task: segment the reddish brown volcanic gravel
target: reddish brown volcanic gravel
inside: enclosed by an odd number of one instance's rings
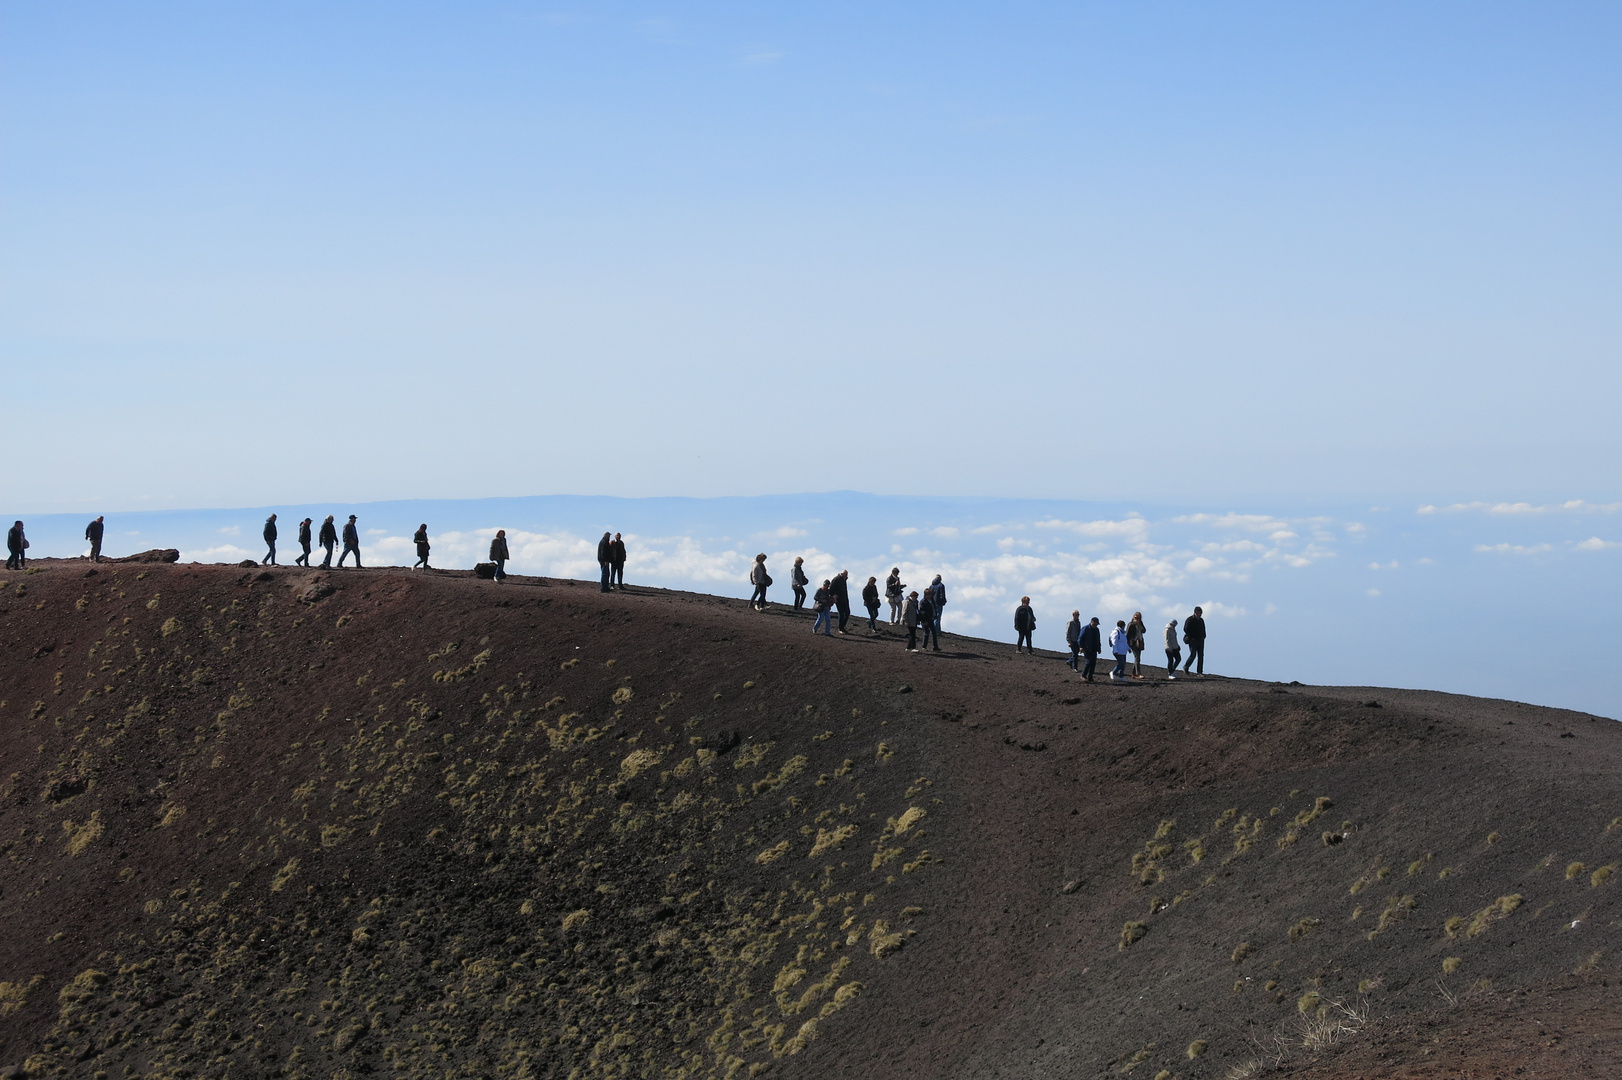
[[[500,586],[460,574],[39,562],[37,572],[6,574],[0,598],[0,1059],[37,1075],[182,1077],[1134,1077],[1512,1077],[1622,1077],[1616,992],[1622,856],[1622,733],[1612,721],[1566,711],[1423,692],[1200,679],[1085,685],[1055,657],[947,634],[943,653],[908,655],[894,634],[812,637],[808,618],[706,596],[518,578]],[[1309,1026],[1351,1014],[1341,1032],[1308,1047]]]

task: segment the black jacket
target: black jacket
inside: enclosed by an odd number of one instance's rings
[[[506,537],[497,537],[492,539],[489,551],[489,557],[491,561],[502,561],[510,558]]]
[[[278,535],[278,528],[273,520],[267,519],[263,532],[263,538],[268,542],[274,542]]]
[[[832,597],[836,607],[842,611],[848,611],[850,607],[850,600],[848,592],[848,579],[841,575],[832,579],[831,586]]]
[[[24,551],[24,531],[14,526],[7,531],[7,540],[8,552],[15,554]]]
[[[337,532],[334,524],[330,521],[326,521],[320,526],[319,533],[319,542],[326,547],[337,543]]]
[[[919,625],[931,626],[936,613],[934,605],[929,593],[925,591],[921,596],[918,609]]]
[[[308,547],[311,542],[311,530],[309,522],[301,522],[298,533],[298,540],[301,545]]]
[[[358,531],[354,522],[347,522],[343,528],[343,541],[346,547],[353,547],[358,548]]]
[[[426,528],[421,528],[414,533],[413,542],[421,547],[429,546],[430,542]]]
[[[104,532],[104,523],[92,520],[87,527],[85,534],[85,538],[95,543],[99,543],[102,539]]]
[[[898,597],[903,595],[905,587],[902,583],[898,574],[892,574],[887,578],[886,585],[886,596],[891,597]]]
[[[1189,615],[1185,620],[1183,626],[1184,631],[1183,640],[1190,644],[1203,642],[1206,636],[1205,624],[1203,618],[1197,615]]]
[[[613,543],[610,535],[605,534],[599,543],[597,551],[597,559],[599,563],[611,563],[613,552]]]
[[[624,564],[627,557],[626,546],[623,540],[614,540],[611,544],[611,563],[616,566],[620,566]]]
[[[865,606],[872,611],[876,611],[880,605],[880,600],[878,588],[875,582],[865,585],[861,595]]]
[[[1014,618],[1014,625],[1017,632],[1028,633],[1034,631],[1036,623],[1033,609],[1027,604],[1022,604],[1016,610]]]
[[[795,587],[802,588],[809,584],[809,580],[800,564],[796,564],[793,568],[792,575],[792,582]]]
[[[1102,651],[1102,639],[1099,626],[1090,622],[1081,629],[1079,647],[1081,651],[1090,655],[1099,655]]]

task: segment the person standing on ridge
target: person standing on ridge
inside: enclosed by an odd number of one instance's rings
[[[1164,632],[1164,637],[1167,662],[1167,679],[1176,680],[1176,671],[1181,659],[1181,651],[1178,640],[1177,629],[1178,624],[1177,620],[1173,619],[1168,622]]]
[[[333,515],[327,515],[319,531],[319,543],[325,548],[325,557],[321,568],[331,568],[334,551],[338,538]]]
[[[930,598],[934,613],[933,626],[935,633],[937,650],[939,634],[942,630],[942,621],[944,609],[947,602],[946,590],[941,575],[936,574],[930,588]]]
[[[1128,643],[1126,625],[1125,620],[1118,620],[1115,630],[1111,632],[1109,643],[1116,662],[1110,674],[1111,680],[1123,680],[1127,678],[1126,671],[1126,658],[1130,647]]]
[[[1065,662],[1074,671],[1080,671],[1079,654],[1080,644],[1082,633],[1082,626],[1079,616],[1079,610],[1072,611],[1072,620],[1067,624],[1066,633],[1066,640],[1070,653],[1070,658]]]
[[[1183,641],[1189,645],[1189,655],[1182,668],[1186,674],[1197,662],[1197,673],[1203,676],[1203,662],[1205,651],[1206,628],[1202,608],[1196,605],[1191,615],[1184,620]]]
[[[899,567],[893,568],[886,582],[885,592],[890,608],[890,625],[896,625],[900,623],[902,618],[902,611],[905,600],[905,585],[901,582]]]
[[[925,588],[919,604],[918,618],[924,634],[923,641],[919,651],[928,651],[933,640],[933,651],[940,651],[938,624],[932,589]]]
[[[833,608],[833,597],[831,581],[825,580],[822,585],[813,596],[813,608],[815,615],[812,630],[814,635],[821,625],[825,636],[832,636]]]
[[[803,557],[796,557],[793,565],[791,579],[794,598],[793,610],[798,611],[803,608],[807,595],[806,590],[809,580],[803,569]]]
[[[1079,643],[1084,662],[1082,674],[1085,682],[1093,683],[1097,660],[1102,650],[1102,640],[1098,617],[1091,617],[1090,623],[1082,628]]]
[[[505,563],[510,557],[505,530],[498,529],[490,544],[489,553],[489,560],[495,564],[494,578],[497,583],[505,582],[506,574],[504,568]]]
[[[301,554],[295,559],[295,565],[301,565],[308,568],[312,545],[311,518],[307,517],[300,522],[298,529],[298,542],[301,548]]]
[[[611,531],[605,531],[598,545],[597,552],[597,558],[600,565],[601,575],[600,591],[606,593],[612,590],[612,564],[613,548],[612,535]]]
[[[361,554],[360,550],[356,515],[351,514],[342,531],[343,547],[337,567],[342,568],[348,556],[353,553],[355,560],[355,568],[361,568]]]
[[[612,541],[611,560],[611,584],[623,590],[624,586],[624,568],[627,557],[626,545],[620,533],[615,533]]]
[[[767,605],[767,590],[772,581],[767,571],[766,564],[767,556],[764,552],[756,555],[749,577],[750,582],[755,587],[750,602],[752,608],[758,611],[764,611]]]
[[[97,564],[101,561],[101,553],[104,531],[104,516],[98,516],[88,524],[85,533],[85,537],[91,544],[90,559]]]
[[[1141,678],[1141,657],[1146,644],[1146,626],[1143,621],[1141,612],[1135,612],[1127,627],[1127,638],[1134,660],[1133,678]]]
[[[1014,625],[1019,638],[1016,644],[1016,654],[1023,645],[1028,653],[1034,653],[1034,648],[1032,640],[1036,622],[1034,611],[1030,605],[1030,598],[1025,596],[1016,610],[1014,618]]]
[[[876,621],[880,607],[880,601],[876,576],[871,576],[862,591],[862,598],[868,613],[870,633],[875,635],[879,633]]]
[[[278,534],[276,523],[277,515],[273,513],[266,520],[263,531],[263,538],[268,547],[267,555],[261,560],[261,565],[276,565],[276,542]]]
[[[19,519],[8,531],[7,536],[8,559],[6,565],[6,569],[23,569],[27,566],[25,552],[29,545],[25,535],[24,523]]]
[[[421,523],[413,538],[418,558],[417,562],[413,564],[413,568],[421,567],[425,570],[429,568],[428,560],[431,548],[426,523]]]
[[[832,580],[832,597],[839,616],[839,634],[847,634],[846,628],[851,610],[851,603],[848,590],[849,570],[842,570]]]
[[[917,652],[917,631],[921,617],[919,595],[915,589],[904,602],[903,621],[908,633],[907,652]]]

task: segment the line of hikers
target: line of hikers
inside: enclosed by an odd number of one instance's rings
[[[893,567],[883,587],[883,594],[890,606],[889,624],[906,626],[908,633],[908,651],[940,650],[939,640],[943,612],[947,601],[946,588],[939,573],[924,590],[907,592],[898,567]],[[810,596],[813,619],[812,632],[832,636],[837,615],[837,632],[845,635],[852,610],[848,570],[842,570],[821,584]],[[767,590],[774,582],[766,568],[767,554],[761,553],[756,556],[748,578],[754,589],[750,601],[752,607],[763,611],[768,607]],[[860,593],[867,614],[869,635],[879,635],[880,588],[876,576],[870,576]],[[805,609],[811,581],[805,573],[803,557],[795,557],[792,569],[793,611]],[[923,647],[919,646],[917,637],[920,627],[924,635]]]
[[[1192,670],[1203,676],[1206,630],[1202,607],[1195,606],[1192,614],[1186,617],[1180,637],[1176,618],[1168,621],[1163,631],[1167,678],[1175,681],[1180,663],[1185,674]],[[1116,664],[1108,675],[1112,681],[1143,678],[1142,655],[1147,646],[1147,628],[1141,612],[1134,612],[1131,621],[1118,620],[1107,640]],[[1082,624],[1079,610],[1074,612],[1066,630],[1066,640],[1070,655],[1066,663],[1089,683],[1094,681],[1096,664],[1104,646],[1099,618],[1095,616],[1086,624]],[[1031,638],[1035,628],[1035,617],[1028,597],[1024,597],[1015,614],[1015,627],[1020,636],[1016,651],[1022,645],[1032,653]],[[1133,663],[1133,673],[1127,674],[1127,658],[1130,653]],[[1189,647],[1187,661],[1183,660],[1182,645]]]

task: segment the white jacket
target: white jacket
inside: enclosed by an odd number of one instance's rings
[[[1130,651],[1127,642],[1127,632],[1124,628],[1118,627],[1110,635],[1109,642],[1112,653],[1116,655],[1125,655]]]
[[[1177,620],[1172,620],[1166,626],[1164,635],[1165,639],[1165,647],[1168,652],[1180,652],[1180,644],[1177,632]]]

